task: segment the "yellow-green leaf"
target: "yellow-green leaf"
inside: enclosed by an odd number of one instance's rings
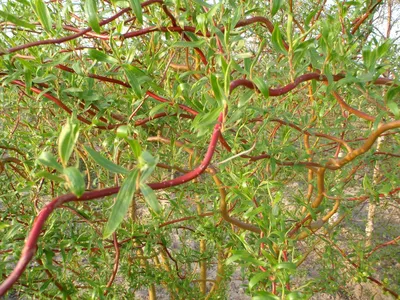
[[[147,184],[142,183],[140,184],[140,188],[142,195],[143,195],[146,202],[151,208],[154,212],[158,213],[161,212],[161,206],[155,194],[154,190],[150,188]]]
[[[278,11],[283,4],[285,2],[282,0],[272,0],[271,5],[271,15],[274,16]]]
[[[120,125],[117,129],[117,130],[116,134],[118,138],[127,138],[129,134],[129,126],[125,125],[121,126]]]
[[[85,191],[85,185],[84,178],[81,172],[75,167],[68,167],[63,170],[63,175],[64,173],[67,183],[67,185],[71,192],[77,196],[78,197],[82,196],[82,195]]]
[[[46,32],[51,32],[52,26],[52,22],[50,14],[48,9],[45,3],[41,0],[34,0],[33,5],[34,10],[39,20]]]
[[[68,119],[66,123],[63,127],[60,134],[58,142],[58,150],[62,165],[66,167],[68,161],[73,151],[74,147],[79,135],[79,126],[75,119],[74,120],[72,117]]]
[[[126,169],[118,165],[104,157],[100,154],[94,150],[90,148],[85,146],[86,151],[87,151],[92,158],[100,165],[106,169],[114,173],[123,174],[128,174],[131,172]]]
[[[190,47],[197,48],[203,45],[206,42],[203,40],[198,40],[196,41],[179,41],[173,44],[172,47]]]
[[[99,51],[95,49],[89,49],[88,51],[88,55],[93,59],[98,61],[105,62],[112,64],[118,63],[118,60],[108,55],[103,52]]]
[[[134,67],[128,64],[123,64],[123,68],[127,77],[128,81],[137,97],[140,98],[142,97],[142,92],[141,87],[138,80]]]
[[[272,44],[274,49],[279,52],[283,54],[287,54],[287,51],[285,47],[284,46],[280,30],[278,24],[275,24],[275,26],[272,35]]]
[[[43,151],[37,160],[39,163],[45,166],[55,169],[60,172],[62,172],[63,168],[62,167],[57,161],[57,160],[53,154],[49,152]]]
[[[262,280],[263,280],[269,277],[270,275],[270,273],[268,272],[260,272],[258,273],[257,273],[250,279],[249,284],[249,289],[251,290],[256,284]]]
[[[97,13],[97,0],[85,0],[85,12],[89,26],[97,33],[100,33],[100,29],[99,20]]]
[[[4,11],[0,11],[0,15],[3,19],[4,21],[8,21],[18,26],[19,26],[31,29],[35,29],[36,27],[35,25],[30,23],[26,22],[20,18],[17,17]]]
[[[128,176],[124,181],[118,194],[117,195],[114,206],[112,207],[112,211],[109,219],[105,227],[103,234],[103,238],[109,237],[118,227],[122,222],[125,216],[128,211],[130,205],[137,188],[136,186],[139,169],[134,169]]]
[[[266,82],[263,78],[259,77],[253,78],[253,80],[254,83],[257,87],[259,91],[263,94],[265,98],[268,98],[269,96],[269,90],[268,86]]]
[[[129,0],[130,5],[134,14],[135,14],[138,21],[141,25],[143,22],[142,8],[141,5],[140,0]]]

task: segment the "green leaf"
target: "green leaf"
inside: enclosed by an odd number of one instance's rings
[[[226,264],[230,264],[238,260],[240,260],[244,262],[245,263],[253,264],[257,266],[265,266],[265,263],[251,256],[248,252],[244,251],[238,251],[226,260]]]
[[[139,159],[140,155],[141,155],[142,151],[140,144],[138,141],[128,137],[128,138],[125,139],[126,143],[127,141],[128,143],[132,149],[133,152],[136,159]]]
[[[127,77],[129,83],[134,92],[138,98],[141,98],[143,94],[141,87],[138,80],[136,72],[134,67],[128,64],[123,64],[122,66],[124,70]]]
[[[41,0],[34,0],[33,4],[34,6],[34,10],[39,20],[46,32],[51,32],[52,26],[52,22],[49,11],[45,3]]]
[[[372,50],[370,45],[363,46],[362,53],[364,64],[365,65],[367,69],[371,71],[375,67],[377,56],[376,58],[377,52],[378,51]]]
[[[241,94],[240,95],[240,96],[238,104],[238,108],[240,108],[246,105],[251,99],[254,94],[254,92],[253,90],[249,90]],[[230,119],[231,122],[233,116]],[[240,110],[239,111],[240,113]]]
[[[275,267],[276,269],[280,269],[295,270],[296,268],[296,264],[291,262],[280,262],[282,263],[278,263]]]
[[[55,80],[58,78],[55,76],[56,75],[50,74],[44,77],[36,77],[31,81],[34,83],[44,83],[50,81]]]
[[[395,99],[399,97],[400,91],[400,87],[391,87],[386,94],[386,104],[387,106],[394,115],[395,115],[396,119],[400,119],[400,111],[398,103],[400,103],[398,100],[398,98],[396,102]]]
[[[367,174],[365,174],[363,180],[362,185],[363,183],[363,187],[366,192],[370,192],[372,189],[371,181],[370,180]]]
[[[8,227],[12,225],[9,224],[4,222],[0,222],[0,230],[4,230],[3,229]]]
[[[104,157],[100,154],[94,150],[90,148],[85,146],[86,151],[87,151],[92,158],[101,166],[110,171],[114,173],[120,174],[124,174],[126,175],[130,173],[128,170],[116,164]]]
[[[203,35],[206,35],[207,31],[207,18],[205,13],[201,13],[201,14],[196,15],[196,30],[197,30],[201,31]]]
[[[36,178],[45,178],[51,180],[49,181],[64,182],[64,179],[47,171],[40,171],[33,176]],[[60,166],[61,168],[61,165]]]
[[[144,198],[147,203],[156,214],[160,213],[162,208],[155,194],[154,190],[150,188],[147,184],[141,183],[140,185],[140,189]]]
[[[158,160],[154,157],[147,151],[142,151],[139,157],[139,164],[141,167],[141,177],[140,182],[143,183],[147,180],[147,178],[151,175],[155,168]]]
[[[10,240],[15,236],[19,234],[20,229],[22,229],[22,225],[18,223],[14,224],[16,225],[10,225],[12,226],[10,230],[4,235],[2,236],[2,240],[6,241]]]
[[[130,205],[137,188],[137,178],[139,171],[138,169],[134,169],[128,176],[124,181],[116,198],[114,206],[112,207],[112,211],[103,233],[103,238],[107,238],[116,230],[123,220],[125,216],[128,211]]]
[[[143,22],[142,8],[141,5],[140,0],[129,0],[130,5],[132,9],[132,10],[136,16],[137,19],[140,24],[144,23]]]
[[[318,9],[315,9],[311,11],[306,17],[304,22],[304,26],[305,24],[307,29],[308,27],[308,26],[311,21],[315,15],[318,11]]]
[[[84,178],[81,172],[75,167],[68,167],[63,170],[63,175],[64,173],[67,183],[67,185],[73,194],[74,194],[79,198],[85,191],[85,183]]]
[[[286,29],[287,40],[290,48],[291,50],[293,46],[292,36],[293,34],[293,16],[290,12],[288,15],[288,19]]]
[[[274,49],[278,52],[283,54],[287,54],[287,51],[285,47],[284,46],[280,30],[278,24],[275,24],[274,29],[272,35],[272,44]]]
[[[211,74],[210,78],[211,82],[212,90],[213,88],[214,95],[216,99],[217,102],[218,100],[218,103],[222,104],[223,95],[223,91],[218,81],[217,77],[213,74]]]
[[[227,259],[225,263],[228,265],[238,260],[240,260],[246,257],[249,257],[249,254],[247,253],[236,253],[238,254],[233,254],[232,256]]]
[[[278,11],[280,9],[284,2],[283,0],[272,0],[271,5],[271,15],[274,16]]]
[[[391,112],[395,115],[396,119],[400,119],[400,111],[399,106],[393,101],[389,101],[391,102],[387,102],[387,105]]]
[[[386,55],[391,45],[391,40],[389,39],[384,42],[384,43],[379,46],[378,47],[376,51],[377,51],[377,54],[378,58],[381,58]]]
[[[253,80],[254,83],[257,87],[259,91],[263,94],[265,98],[268,98],[269,96],[269,88],[265,80],[266,79],[260,78],[262,77],[260,77],[253,78]]]
[[[62,172],[63,170],[62,166],[57,161],[57,160],[54,155],[50,152],[43,151],[37,160],[39,163],[48,167],[55,169],[59,172]]]
[[[199,113],[195,118],[192,124],[193,128],[197,129],[201,129],[208,128],[212,125],[217,121],[218,117],[222,110],[222,106],[220,106],[206,113]]]
[[[79,135],[79,125],[76,120],[72,118],[68,118],[66,123],[63,127],[60,134],[58,141],[58,150],[62,165],[65,167],[66,166],[71,155]]]
[[[112,64],[118,63],[118,60],[108,55],[103,52],[99,51],[95,49],[89,49],[88,51],[88,55],[93,59],[98,61],[105,62]]]
[[[391,184],[389,183],[384,184],[379,190],[379,193],[383,194],[388,195],[388,194],[393,188]]]
[[[305,300],[309,298],[305,295],[297,291],[294,292],[290,292],[290,293],[286,295],[286,299],[289,300]]]
[[[120,125],[117,129],[117,130],[116,134],[118,138],[127,138],[129,134],[129,126],[125,125],[121,126]]]
[[[99,20],[97,13],[97,0],[85,0],[85,8],[84,8],[87,20],[89,25],[96,33],[100,33],[100,29]]]
[[[26,85],[26,93],[29,95],[33,94],[32,93],[31,89],[32,85],[32,73],[30,69],[26,67],[24,69],[24,77]]]
[[[31,29],[35,29],[36,27],[36,25],[26,22],[20,18],[8,13],[4,11],[0,11],[0,16],[5,20],[3,21],[8,21],[18,26],[19,26]]]
[[[264,279],[269,277],[270,274],[267,272],[259,272],[250,279],[249,284],[249,289],[251,289],[259,282]]]
[[[165,111],[165,107],[167,107],[171,104],[167,102],[163,103],[161,103],[157,105],[150,110],[149,115],[150,118],[154,117],[154,115],[155,115],[160,111]]]
[[[202,46],[205,42],[205,40],[198,40],[196,41],[179,41],[173,44],[172,47],[190,47],[197,48]]]
[[[279,300],[281,299],[277,296],[271,293],[264,291],[258,291],[252,298],[252,300]]]

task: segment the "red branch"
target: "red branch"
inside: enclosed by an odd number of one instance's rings
[[[269,96],[279,96],[287,93],[297,87],[300,83],[312,80],[322,81],[326,81],[328,80],[326,76],[319,73],[313,72],[315,73],[310,73],[304,74],[296,78],[293,82],[286,85],[282,87],[276,88],[269,88]],[[256,85],[250,80],[246,79],[238,79],[231,82],[230,87],[230,93],[235,89],[240,86],[244,86],[250,89],[258,89]],[[382,78],[377,78],[372,84],[379,85],[392,85],[393,83],[392,79]],[[346,77],[343,75],[339,74],[337,75],[333,75],[333,80],[338,81]]]

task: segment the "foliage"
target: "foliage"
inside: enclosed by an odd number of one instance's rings
[[[0,295],[7,293],[33,297],[94,298],[131,298],[133,293],[146,289],[151,300],[160,295],[159,287],[173,299],[220,299],[229,297],[229,280],[240,266],[247,294],[256,299],[305,299],[318,292],[333,293],[346,290],[351,282],[369,281],[398,298],[400,276],[390,266],[398,260],[399,222],[399,146],[400,110],[398,78],[399,47],[395,38],[380,33],[380,13],[395,11],[396,4],[379,1],[269,1],[213,1],[190,0],[68,1],[19,0],[0,3],[0,100],[1,104],[0,135],[0,209],[1,215],[0,274],[4,281],[0,287]],[[378,228],[371,245],[364,245],[365,215],[360,222],[357,216],[367,202],[376,204],[383,213],[377,224],[390,219],[383,228]]]

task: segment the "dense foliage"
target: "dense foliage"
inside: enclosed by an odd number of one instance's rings
[[[155,299],[169,295],[171,299],[223,299],[229,297],[229,281],[240,268],[246,293],[256,299],[306,299],[316,293],[345,293],[355,282],[369,282],[396,298],[400,292],[399,251],[400,131],[399,49],[394,30],[398,5],[397,1],[266,1],[138,0],[84,0],[9,0],[0,4],[0,129],[0,237],[0,295],[74,299],[99,298],[132,299],[132,295],[147,290],[146,298]]]

